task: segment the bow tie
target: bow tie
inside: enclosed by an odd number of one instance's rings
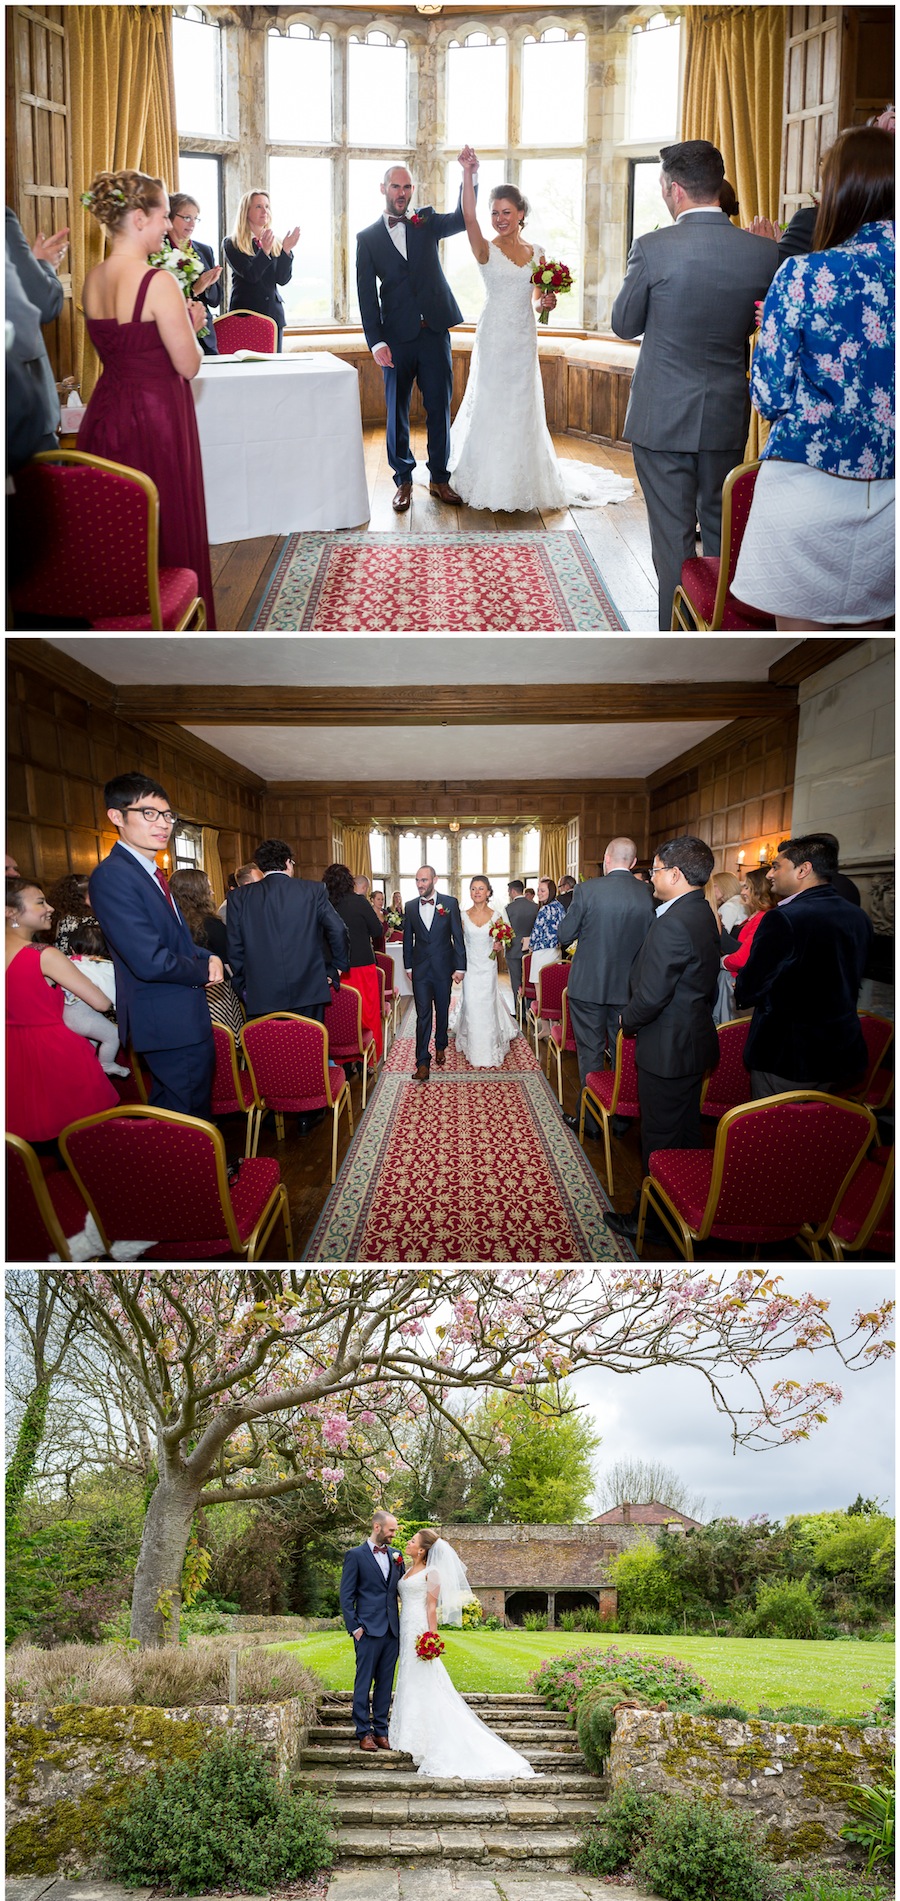
[[[423,898],[419,900],[421,906],[435,905],[435,898]]]
[[[409,224],[409,219],[407,215],[401,216],[388,216],[388,222],[389,228],[392,229],[399,224]]]

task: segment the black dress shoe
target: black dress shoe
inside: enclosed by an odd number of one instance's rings
[[[324,1109],[318,1111],[300,1114],[297,1119],[297,1130],[300,1135],[307,1135],[324,1120]]]
[[[619,1116],[613,1116],[611,1119],[612,1132],[614,1136],[620,1139],[626,1135],[631,1126],[631,1118]]]
[[[610,1211],[603,1218],[606,1225],[613,1232],[624,1238],[635,1241],[638,1233],[638,1213],[634,1212],[617,1214]],[[649,1209],[645,1223],[644,1238],[647,1242],[672,1245],[672,1238],[654,1212]]]
[[[586,1140],[601,1140],[601,1132],[599,1128],[586,1122],[584,1134]],[[579,1127],[579,1116],[572,1114],[564,1114],[562,1118],[565,1124],[577,1134]]]

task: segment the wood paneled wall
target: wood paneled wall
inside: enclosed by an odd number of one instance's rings
[[[746,867],[757,864],[760,847],[772,847],[790,833],[798,723],[797,712],[779,719],[756,721],[739,733],[730,726],[649,779],[649,819],[651,846],[688,832],[703,838],[714,850],[716,869],[737,872],[737,852],[743,847]]]
[[[7,205],[15,211],[30,245],[40,229],[47,235],[72,224],[71,177],[71,136],[69,118],[69,72],[65,17],[67,9],[61,6],[8,7],[6,21],[7,93]],[[54,323],[44,328],[44,338],[57,382],[72,374],[74,366],[74,308],[69,251],[58,274],[65,294],[62,309]]]
[[[219,848],[225,874],[246,859],[262,835],[262,781],[187,734],[176,738],[164,729],[129,724],[113,715],[101,696],[86,697],[16,658],[8,670],[8,755],[6,847],[24,873],[36,876],[46,888],[69,871],[90,872],[116,841],[107,821],[102,794],[103,783],[120,773],[140,770],[163,784],[176,810],[188,821],[220,828]]]

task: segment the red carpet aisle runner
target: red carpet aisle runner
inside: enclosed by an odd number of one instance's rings
[[[610,1204],[574,1135],[564,1126],[558,1105],[527,1043],[520,1036],[500,1070],[470,1070],[450,1042],[444,1072],[433,1067],[427,1085],[413,1083],[414,1034],[398,1037],[303,1258],[309,1261],[390,1262],[570,1262],[635,1260],[631,1246],[613,1236],[601,1219]],[[411,1007],[402,1026],[408,1032],[415,1030]]]
[[[581,536],[576,531],[511,532],[507,533],[306,533],[289,537],[278,560],[253,625],[254,629],[349,631],[621,631],[626,627]]]

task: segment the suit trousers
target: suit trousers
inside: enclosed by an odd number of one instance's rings
[[[703,1147],[702,1128],[700,1114],[700,1099],[705,1070],[693,1075],[663,1078],[639,1067],[639,1085],[641,1109],[641,1148],[644,1173],[649,1172],[649,1156],[657,1149],[694,1149]]]
[[[140,1052],[151,1073],[153,1083],[149,1105],[204,1119],[210,1118],[212,1085],[215,1068],[215,1049],[211,1026],[209,1036],[201,1042],[170,1050],[144,1050]]]
[[[696,555],[696,524],[699,517],[704,556],[719,555],[721,544],[721,492],[726,475],[742,461],[743,442],[730,449],[681,453],[631,444],[635,467],[648,512],[652,556],[659,583],[659,630],[671,631],[674,592],[680,582],[682,563]]]
[[[409,409],[413,385],[418,382],[426,413],[428,466],[433,482],[447,482],[450,445],[450,410],[452,387],[452,356],[449,332],[433,332],[423,324],[418,337],[411,341],[391,344],[393,367],[383,370],[387,417],[387,455],[397,485],[411,480],[415,464],[409,441]]]
[[[567,992],[567,1010],[576,1044],[581,1089],[583,1090],[588,1073],[604,1069],[605,1051],[608,1046],[614,1052],[620,1014],[626,1005],[605,1003],[573,998]],[[587,1110],[585,1125],[588,1129],[596,1128],[596,1121]]]
[[[831,1093],[832,1084],[827,1081],[798,1081],[783,1077],[775,1073],[752,1069],[750,1073],[751,1099],[756,1100],[773,1095],[795,1091],[812,1090]]]
[[[399,1649],[399,1638],[389,1631],[382,1636],[371,1636],[364,1632],[356,1643],[356,1666],[352,1710],[357,1738],[373,1732],[377,1735],[387,1736],[390,1706],[394,1675]]]
[[[504,955],[512,991],[513,1005],[513,1013],[517,1015],[517,1003],[518,993],[522,985],[522,967],[523,961],[522,954],[512,956],[507,949]]]
[[[432,1009],[434,1013],[435,1050],[446,1049],[448,1041],[448,1028],[450,985],[444,978],[437,982],[429,972],[417,971],[414,966],[412,976],[413,992],[417,1015],[416,1056],[417,1067],[430,1067],[430,1044],[432,1029]]]

